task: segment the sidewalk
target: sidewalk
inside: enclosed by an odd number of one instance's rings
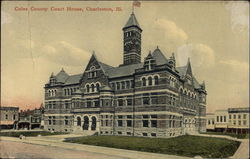
[[[244,139],[241,144],[237,151],[236,152],[233,156],[232,159],[249,159],[249,141],[248,139]]]
[[[27,138],[22,140],[18,138],[8,137],[0,137],[1,140],[6,141],[20,142],[38,145],[42,145],[55,147],[59,147],[61,148],[75,150],[84,151],[101,154],[106,155],[110,155],[118,158],[137,159],[190,159],[192,158],[179,156],[161,154],[145,152],[136,151],[120,149],[113,148],[103,147],[88,145],[78,144],[72,143],[62,142],[62,138],[68,137],[72,137],[72,135],[62,135],[58,136],[54,135],[56,136],[33,137],[25,137]]]

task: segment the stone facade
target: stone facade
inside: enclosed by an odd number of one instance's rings
[[[211,113],[207,114],[206,119],[207,117],[207,122],[206,127],[208,131],[226,132],[237,133],[249,133],[249,115],[250,111],[249,107],[244,107],[246,108],[230,108],[226,110],[217,110],[213,113]]]
[[[0,109],[0,128],[3,129],[11,129],[16,128],[16,125],[19,117],[18,115],[19,107],[7,107],[1,106]]]
[[[68,75],[63,69],[56,75],[52,74],[47,84],[45,84],[45,116],[44,114],[45,129],[52,131],[64,131],[78,133],[85,133],[90,134],[97,133],[105,135],[118,135],[160,137],[172,137],[182,135],[186,133],[193,132],[206,131],[206,121],[205,117],[206,111],[206,96],[205,83],[200,84],[193,75],[190,60],[187,61],[187,65],[180,67],[176,67],[176,63],[174,53],[170,58],[166,58],[158,47],[141,62],[141,35],[142,31],[134,14],[132,13],[128,21],[123,29],[124,35],[124,56],[123,64],[117,67],[113,67],[103,63],[93,54],[84,72],[76,75]]]

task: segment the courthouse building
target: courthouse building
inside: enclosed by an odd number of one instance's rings
[[[45,93],[45,115],[44,113],[45,130],[54,131],[63,131],[67,132],[91,134],[96,133],[104,135],[152,136],[157,137],[170,137],[182,135],[188,133],[206,131],[206,121],[205,117],[206,111],[206,94],[205,83],[199,83],[193,75],[190,59],[185,66],[177,67],[174,53],[167,59],[158,46],[142,60],[141,53],[141,42],[142,30],[136,18],[134,13],[132,13],[123,29],[123,42],[124,46],[123,55],[123,63],[116,67],[111,66],[100,61],[97,56],[93,53],[84,71],[74,75],[70,75],[62,69],[58,74],[51,74],[49,81],[44,87]]]

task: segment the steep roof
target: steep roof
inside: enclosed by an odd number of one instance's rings
[[[176,67],[176,68],[179,73],[179,75],[184,76],[185,76],[188,68],[188,64],[184,66]],[[200,88],[200,85],[196,78],[193,76],[192,76],[194,84],[195,89],[196,88]]]
[[[136,26],[140,28],[140,26],[136,18],[134,13],[132,13],[125,26],[123,27],[126,28],[132,26]]]
[[[65,81],[69,76],[64,70],[63,68],[56,76],[57,82],[65,82]]]
[[[107,72],[109,77],[112,78],[126,76],[132,75],[135,71],[135,69],[137,69],[143,67],[143,63],[137,63],[139,64],[124,65],[125,66],[114,67],[110,69],[109,68]]]
[[[65,85],[74,84],[80,83],[79,82],[83,74],[75,74],[77,75],[73,75],[69,76],[65,82]]]
[[[157,46],[157,49],[154,50],[152,54],[153,58],[156,60],[156,64],[159,65],[166,64],[168,61],[165,56]]]
[[[98,62],[99,64],[105,73],[108,73],[108,69],[110,69],[115,68],[107,64],[103,63],[99,61]]]
[[[187,69],[187,65],[184,66],[176,67],[177,70],[181,76],[185,76],[186,74]]]

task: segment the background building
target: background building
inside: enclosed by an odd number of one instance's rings
[[[88,63],[84,72],[76,75],[70,75],[62,69],[57,75],[51,74],[49,81],[45,86],[45,113],[44,117],[45,125],[45,130],[56,131],[61,131],[92,134],[96,132],[107,135],[116,135],[164,137],[170,137],[182,135],[186,133],[201,132],[206,131],[206,121],[205,117],[206,111],[206,90],[204,82],[200,84],[193,75],[190,59],[185,66],[177,67],[174,54],[167,59],[157,45],[153,52],[150,51],[142,63],[141,58],[141,42],[142,30],[133,12],[123,29],[123,42],[124,46],[123,55],[123,63],[117,67],[114,67],[103,63],[93,54]]]
[[[227,110],[216,110],[215,113],[210,113],[206,115],[207,121],[207,125],[206,127],[208,131],[226,132],[239,133],[249,133],[249,107],[244,107],[246,108],[230,108]]]
[[[19,117],[18,115],[19,107],[5,107],[1,106],[0,109],[0,128],[3,129],[11,129],[16,128],[16,125]]]
[[[247,108],[229,108],[228,111],[229,116],[228,125],[228,130],[229,132],[240,133],[249,133],[249,107],[245,107]]]
[[[38,109],[36,108],[32,110],[28,110],[22,111],[19,113],[18,128],[19,129],[29,129],[42,128],[44,127],[43,122],[43,117],[44,109],[45,108],[41,107]]]

